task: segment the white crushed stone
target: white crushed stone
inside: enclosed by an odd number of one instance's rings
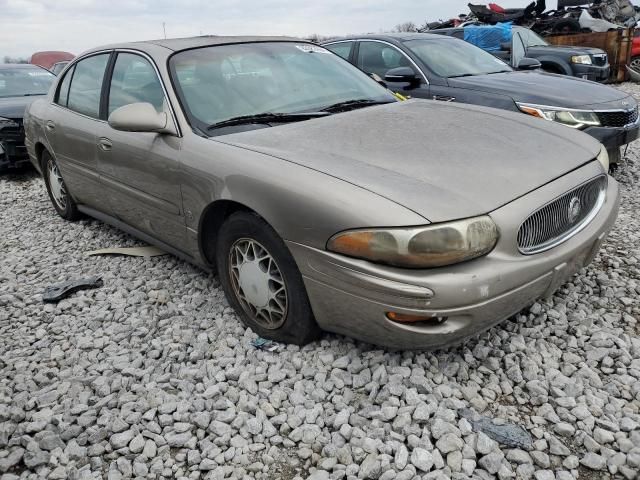
[[[435,352],[390,352],[332,335],[304,348],[286,346],[276,353],[259,351],[248,345],[255,335],[241,326],[214,278],[171,256],[151,258],[85,257],[82,252],[105,247],[139,245],[135,239],[91,219],[70,224],[55,216],[40,179],[33,174],[0,177],[0,479],[181,478],[331,479],[508,478],[564,480],[582,478],[636,478],[640,469],[640,204],[640,144],[636,142],[616,175],[621,184],[622,204],[618,223],[593,264],[564,286],[548,301],[543,301],[463,346]],[[524,427],[533,439],[530,450],[500,444],[475,430],[458,412],[471,407],[482,415]],[[80,292],[54,306],[42,304],[41,293],[46,285],[92,275],[102,275],[104,287]],[[640,86],[625,84],[619,87],[640,97]]]

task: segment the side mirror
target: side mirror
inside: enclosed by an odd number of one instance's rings
[[[370,76],[370,77],[382,86],[386,88],[387,88],[387,84],[386,83],[380,76],[375,73],[371,73]]]
[[[166,133],[175,135],[177,133],[169,120],[169,116],[164,112],[158,113],[153,105],[145,102],[143,103],[135,103],[122,106],[112,112],[108,119],[109,124],[114,130],[133,132],[147,132]]]
[[[523,57],[518,64],[517,69],[520,70],[534,70],[538,69],[542,67],[541,63],[536,59],[531,58],[527,57]]]
[[[413,85],[419,82],[419,79],[413,69],[409,67],[399,67],[389,70],[385,75],[385,82],[398,82],[409,83]]]

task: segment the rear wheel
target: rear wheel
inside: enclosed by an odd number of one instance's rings
[[[50,199],[55,209],[60,216],[65,219],[71,221],[77,220],[81,216],[77,209],[77,205],[70,196],[65,183],[55,159],[45,150],[42,155],[42,166],[43,176]]]
[[[632,69],[637,72],[640,73],[640,56],[636,56],[631,59],[630,64],[629,64]]]
[[[295,262],[283,241],[271,227],[257,215],[249,212],[237,212],[230,216],[223,225],[219,233],[216,249],[216,257],[221,284],[230,303],[238,313],[244,323],[261,337],[277,341],[302,345],[319,338],[321,331],[314,319],[301,275]]]

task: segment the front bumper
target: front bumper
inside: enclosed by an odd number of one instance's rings
[[[527,256],[518,253],[516,245],[517,227],[525,217],[539,206],[569,190],[581,182],[603,172],[597,161],[591,163],[491,213],[501,230],[501,237],[494,251],[485,257],[461,264],[432,270],[408,270],[378,265],[289,242],[289,247],[302,273],[314,314],[321,328],[382,346],[404,349],[430,349],[448,346],[485,330],[518,312],[541,297],[550,295],[569,278],[592,260],[616,219],[619,203],[618,184],[610,178],[605,202],[598,214],[584,230],[557,247],[539,254]],[[429,315],[449,318],[443,323],[417,324],[411,325],[395,323],[386,318],[387,311],[410,315]],[[504,225],[515,225],[512,231]]]
[[[5,171],[11,169],[18,169],[22,168],[30,163],[29,155],[24,142],[24,131],[12,132],[8,134],[4,134],[0,130],[0,171]]]
[[[630,143],[637,139],[640,135],[640,118],[632,124],[622,127],[589,127],[584,130],[583,131],[595,138],[599,141],[609,150],[615,149],[621,147]]]
[[[588,80],[599,82],[603,82],[609,79],[610,75],[610,66],[607,62],[607,64],[602,66],[592,65],[572,64],[572,69],[574,73],[574,76]]]

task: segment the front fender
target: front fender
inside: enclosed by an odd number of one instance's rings
[[[230,200],[251,209],[261,216],[286,240],[322,249],[330,237],[343,230],[376,226],[400,226],[429,224],[428,220],[403,206],[362,188],[314,170],[273,156],[199,137],[190,137],[184,142],[182,192],[188,227],[193,231],[198,231],[203,214],[210,205],[219,200]]]
[[[540,56],[535,58],[542,64],[542,68],[548,67],[552,67],[553,69],[558,70],[565,75],[573,76],[573,71],[569,62],[553,57]]]

